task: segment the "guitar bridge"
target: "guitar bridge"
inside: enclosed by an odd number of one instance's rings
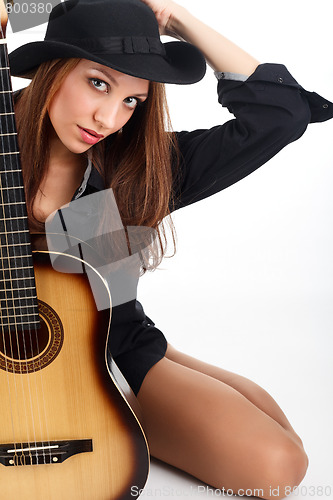
[[[72,456],[80,453],[91,452],[93,451],[92,439],[86,439],[82,440],[54,441],[39,442],[21,443],[0,444],[0,463],[5,466],[21,466],[34,465],[55,464],[63,462]]]

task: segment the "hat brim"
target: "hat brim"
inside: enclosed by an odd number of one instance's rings
[[[175,41],[164,43],[166,55],[162,56],[157,54],[101,54],[100,57],[73,45],[55,41],[40,41],[26,44],[13,51],[9,56],[10,67],[12,76],[29,78],[41,63],[58,58],[79,58],[91,60],[98,63],[135,77],[163,83],[186,84],[196,83],[202,79],[205,74],[206,68],[205,60],[200,51],[194,46],[186,42]]]

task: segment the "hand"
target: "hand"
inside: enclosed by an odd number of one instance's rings
[[[172,25],[172,21],[175,11],[183,8],[177,4],[172,0],[140,0],[152,9],[154,13],[158,23],[159,27],[159,31],[161,35],[166,35],[171,36],[178,39],[181,39],[181,35],[177,34]]]

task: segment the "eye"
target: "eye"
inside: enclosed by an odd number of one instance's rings
[[[125,105],[131,109],[133,109],[139,104],[139,100],[137,98],[133,97],[127,97],[129,98],[125,98],[124,101]]]
[[[89,81],[93,87],[99,91],[108,93],[109,89],[109,85],[105,82],[104,81],[97,78],[90,78]]]

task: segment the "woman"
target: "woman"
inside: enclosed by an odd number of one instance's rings
[[[124,226],[149,226],[159,231],[160,252],[164,254],[165,246],[162,219],[172,211],[214,194],[249,174],[268,160],[286,145],[302,135],[310,121],[322,121],[333,117],[332,104],[318,96],[304,91],[282,65],[264,65],[192,16],[188,11],[170,0],[127,0],[69,1],[51,16],[45,41],[23,46],[10,55],[13,76],[32,76],[32,84],[17,96],[16,107],[29,214],[32,229],[40,229],[50,213],[75,198],[109,187],[113,189]],[[188,357],[171,347],[135,299],[113,308],[111,347],[114,358],[137,396],[143,411],[147,435],[152,455],[189,473],[212,486],[267,498],[282,498],[303,479],[307,466],[307,457],[300,439],[275,401],[262,389],[247,379]],[[206,131],[165,133],[163,82],[185,84],[201,80],[205,70],[201,53],[215,71],[219,82],[219,99],[238,119]],[[194,47],[180,41],[161,45],[158,38],[158,25],[161,32],[191,43]]]

